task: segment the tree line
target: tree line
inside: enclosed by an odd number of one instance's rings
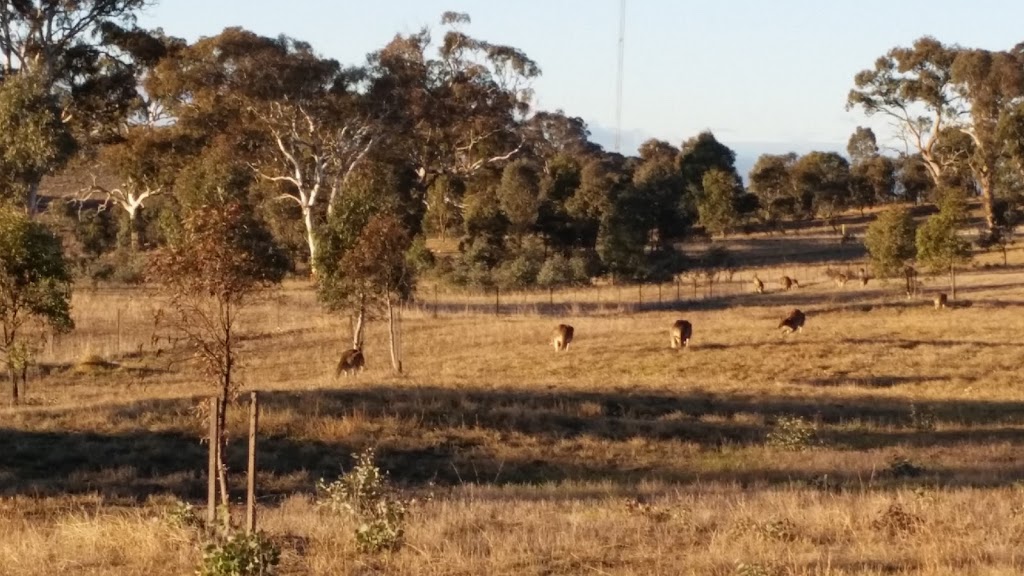
[[[850,136],[846,155],[828,151],[760,156],[744,184],[735,167],[735,153],[706,130],[679,143],[647,140],[633,156],[611,152],[592,142],[585,122],[567,112],[535,110],[531,86],[542,70],[523,50],[473,36],[468,14],[445,12],[436,28],[398,35],[358,63],[343,63],[319,54],[311,44],[288,36],[268,37],[235,27],[190,43],[165,32],[138,28],[136,16],[148,0],[25,0],[0,6],[0,197],[11,220],[24,221],[10,249],[54,250],[35,239],[44,232],[62,240],[62,265],[50,303],[70,292],[71,273],[95,280],[145,281],[206,275],[188,287],[169,282],[177,296],[221,294],[278,281],[287,271],[310,274],[327,309],[357,312],[356,347],[367,315],[392,315],[394,304],[412,297],[418,277],[427,272],[456,285],[520,288],[584,284],[601,275],[620,281],[666,280],[697,268],[713,271],[730,265],[728,254],[714,245],[697,259],[677,249],[684,240],[753,231],[784,231],[786,221],[817,217],[833,221],[840,212],[894,202],[937,202],[952,189],[982,200],[986,215],[984,240],[997,243],[1013,228],[1024,170],[1024,48],[996,52],[948,46],[928,37],[890,51],[855,77],[847,106],[889,118],[900,127],[904,150],[883,154],[871,129],[859,128]],[[436,255],[427,248],[428,236],[458,245],[455,254]],[[66,312],[56,307],[57,325],[70,327]],[[25,277],[13,263],[3,274]],[[10,295],[9,315],[23,302]],[[63,182],[60,195],[43,183]]]

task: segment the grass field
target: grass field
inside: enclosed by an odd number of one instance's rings
[[[1008,267],[997,254],[979,255],[974,268],[961,274],[958,306],[936,312],[929,302],[943,280],[929,280],[918,298],[906,299],[900,282],[834,285],[823,275],[827,264],[859,268],[859,261],[835,262],[806,253],[855,258],[809,232],[766,238],[738,238],[733,248],[750,263],[712,296],[674,303],[674,287],[664,286],[661,305],[647,286],[643,306],[609,286],[572,292],[504,295],[499,317],[491,295],[457,296],[442,290],[435,309],[429,287],[403,319],[406,374],[390,374],[383,323],[371,323],[367,336],[368,370],[356,378],[334,380],[333,365],[349,337],[347,319],[324,315],[307,284],[296,280],[251,310],[243,322],[245,388],[263,390],[260,450],[260,527],[281,542],[283,574],[930,574],[1017,574],[1024,571],[1024,466],[1020,457],[1024,433],[1023,353],[1024,251],[1011,251]],[[190,575],[201,553],[188,531],[166,522],[167,510],[177,498],[200,503],[205,493],[203,426],[191,409],[209,391],[153,332],[153,313],[160,301],[142,290],[109,288],[75,294],[76,332],[43,344],[24,405],[0,410],[0,574]],[[404,549],[376,558],[356,553],[349,521],[319,512],[312,503],[316,479],[335,477],[351,465],[350,453],[375,445],[379,464],[403,490],[416,497]],[[244,409],[231,413],[230,468],[244,470]],[[668,328],[679,317],[695,325],[691,350],[670,351]],[[558,322],[574,324],[577,338],[565,354],[554,354],[547,337]],[[776,325],[795,306],[808,314],[804,332],[783,337]],[[792,416],[814,425],[811,437],[787,435]],[[776,279],[784,273],[799,277],[802,289],[783,292]],[[749,282],[755,272],[766,282],[767,294],[753,294]],[[235,501],[241,501],[242,475],[232,476]]]

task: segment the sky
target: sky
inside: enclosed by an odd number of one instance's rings
[[[759,153],[807,152],[813,149],[844,151],[848,137],[859,124],[873,127],[882,144],[896,145],[891,129],[880,119],[866,117],[860,110],[845,111],[845,103],[855,75],[893,47],[907,45],[927,34],[945,43],[994,50],[1008,49],[1024,39],[1024,3],[1017,0],[723,0],[626,0],[624,77],[622,112],[623,152],[632,152],[643,140],[655,136],[677,145],[707,128],[739,154],[738,164],[750,165]],[[543,75],[534,84],[539,109],[559,109],[588,121],[595,141],[610,149],[614,141],[620,0],[363,0],[163,0],[143,13],[139,25],[191,40],[217,34],[227,26],[240,26],[271,37],[282,33],[311,43],[320,54],[355,65],[396,35],[430,27],[441,37],[440,16],[446,9],[470,14],[473,23],[464,29],[475,37],[520,48],[540,65]]]

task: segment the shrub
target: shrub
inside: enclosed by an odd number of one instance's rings
[[[203,526],[203,522],[191,504],[177,499],[166,511],[164,516],[167,523],[175,527],[188,529],[199,528]]]
[[[885,475],[894,478],[912,478],[920,476],[925,472],[924,468],[917,465],[907,458],[902,456],[895,456],[890,459],[887,467],[884,472]]]
[[[869,253],[874,271],[881,277],[898,276],[903,269],[905,261],[914,257],[916,251],[915,240],[915,225],[909,210],[900,208],[894,208],[885,211],[873,222],[869,226],[865,235],[865,245]]]
[[[247,534],[243,532],[237,532],[229,535],[221,541],[208,544],[204,552],[200,567],[197,572],[198,576],[269,576],[275,573],[280,560],[280,550],[273,542],[261,533]]]
[[[536,282],[543,287],[552,288],[567,285],[573,283],[574,272],[569,259],[560,254],[555,254],[544,261],[537,275]]]
[[[319,495],[318,506],[333,513],[348,515],[358,524],[355,533],[357,547],[361,553],[376,553],[400,549],[404,539],[404,525],[410,502],[398,496],[388,482],[387,477],[374,463],[374,449],[368,449],[353,456],[357,462],[352,470],[329,484],[322,479],[317,483],[317,491]]]
[[[934,412],[928,408],[920,408],[915,404],[912,403],[910,407],[909,420],[910,418],[910,426],[914,429],[920,431],[934,431],[936,428],[936,416]]]
[[[884,532],[891,536],[902,533],[913,532],[920,524],[922,519],[908,511],[899,503],[893,502],[888,509],[879,515],[872,523],[872,528],[878,531]]]
[[[575,255],[569,258],[569,266],[571,270],[572,278],[572,283],[579,285],[589,285],[592,278],[600,274],[600,261],[593,253],[582,255]]]
[[[426,245],[425,238],[421,235],[412,239],[412,242],[406,253],[407,260],[411,268],[419,273],[423,273],[429,270],[435,266],[437,261],[432,251]]]
[[[767,434],[767,444],[772,447],[790,451],[801,451],[811,447],[816,433],[816,425],[798,416],[791,417],[781,416],[775,423],[772,430]]]
[[[532,285],[536,283],[538,275],[541,269],[541,261],[528,254],[520,254],[513,259],[502,263],[496,271],[496,278],[498,283],[502,288],[513,289],[524,288]]]

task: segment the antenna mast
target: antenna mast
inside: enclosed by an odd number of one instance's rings
[[[620,0],[620,15],[618,45],[617,81],[616,94],[616,126],[614,147],[616,153],[621,153],[621,123],[623,91],[624,53],[625,20],[626,8],[626,0]]]

